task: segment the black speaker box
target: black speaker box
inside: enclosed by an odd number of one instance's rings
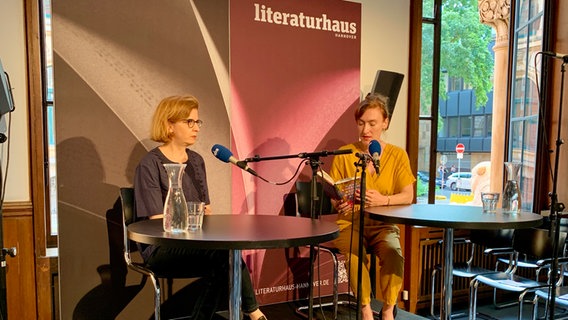
[[[11,89],[9,80],[8,75],[4,70],[0,59],[0,117],[6,113],[10,112],[14,110],[14,104],[13,99],[11,93]]]
[[[404,75],[396,72],[383,70],[378,70],[375,79],[373,86],[373,93],[377,93],[386,96],[389,100],[388,107],[390,116],[392,117],[396,103],[400,90],[404,77]]]

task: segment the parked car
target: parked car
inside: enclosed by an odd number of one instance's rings
[[[446,179],[445,184],[445,185],[449,186],[451,190],[471,190],[471,181],[472,173],[470,172],[456,172],[458,173],[453,173]]]

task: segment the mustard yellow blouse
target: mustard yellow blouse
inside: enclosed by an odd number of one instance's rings
[[[374,173],[372,175],[366,170],[366,186],[367,190],[373,189],[378,191],[384,195],[393,195],[401,192],[404,187],[412,183],[416,180],[412,172],[406,151],[399,147],[391,144],[387,144],[381,154],[380,159],[380,171],[378,175]],[[358,153],[365,153],[368,151],[359,149],[356,144],[349,144],[339,149],[353,149],[351,154],[335,156],[329,173],[332,178],[337,181],[349,177],[360,176],[361,172],[360,168],[356,167],[355,163],[360,159],[354,154]],[[358,168],[360,172],[356,172]]]

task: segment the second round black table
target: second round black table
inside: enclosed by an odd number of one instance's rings
[[[542,216],[527,212],[507,213],[498,208],[496,213],[483,213],[482,207],[445,204],[414,204],[410,205],[371,207],[364,210],[371,218],[390,223],[444,228],[444,238],[443,247],[444,257],[443,270],[442,305],[440,319],[447,320],[451,319],[453,268],[453,253],[454,229],[511,229],[537,227],[542,223]]]

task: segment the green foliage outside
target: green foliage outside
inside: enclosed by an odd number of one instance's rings
[[[446,99],[446,86],[444,74],[453,78],[462,78],[466,86],[470,86],[475,92],[477,108],[483,106],[488,102],[487,94],[492,90],[493,84],[492,78],[493,68],[493,60],[489,45],[493,38],[490,27],[481,23],[479,17],[477,0],[442,0],[442,23],[440,57],[440,69],[445,72],[440,74],[440,99]],[[423,29],[421,83],[421,109],[424,114],[429,114],[432,93],[433,59],[433,29]],[[426,13],[433,6],[433,0],[424,0],[423,7]]]
[[[428,187],[427,183],[423,182],[421,179],[417,179],[417,196],[426,196],[428,193]]]

